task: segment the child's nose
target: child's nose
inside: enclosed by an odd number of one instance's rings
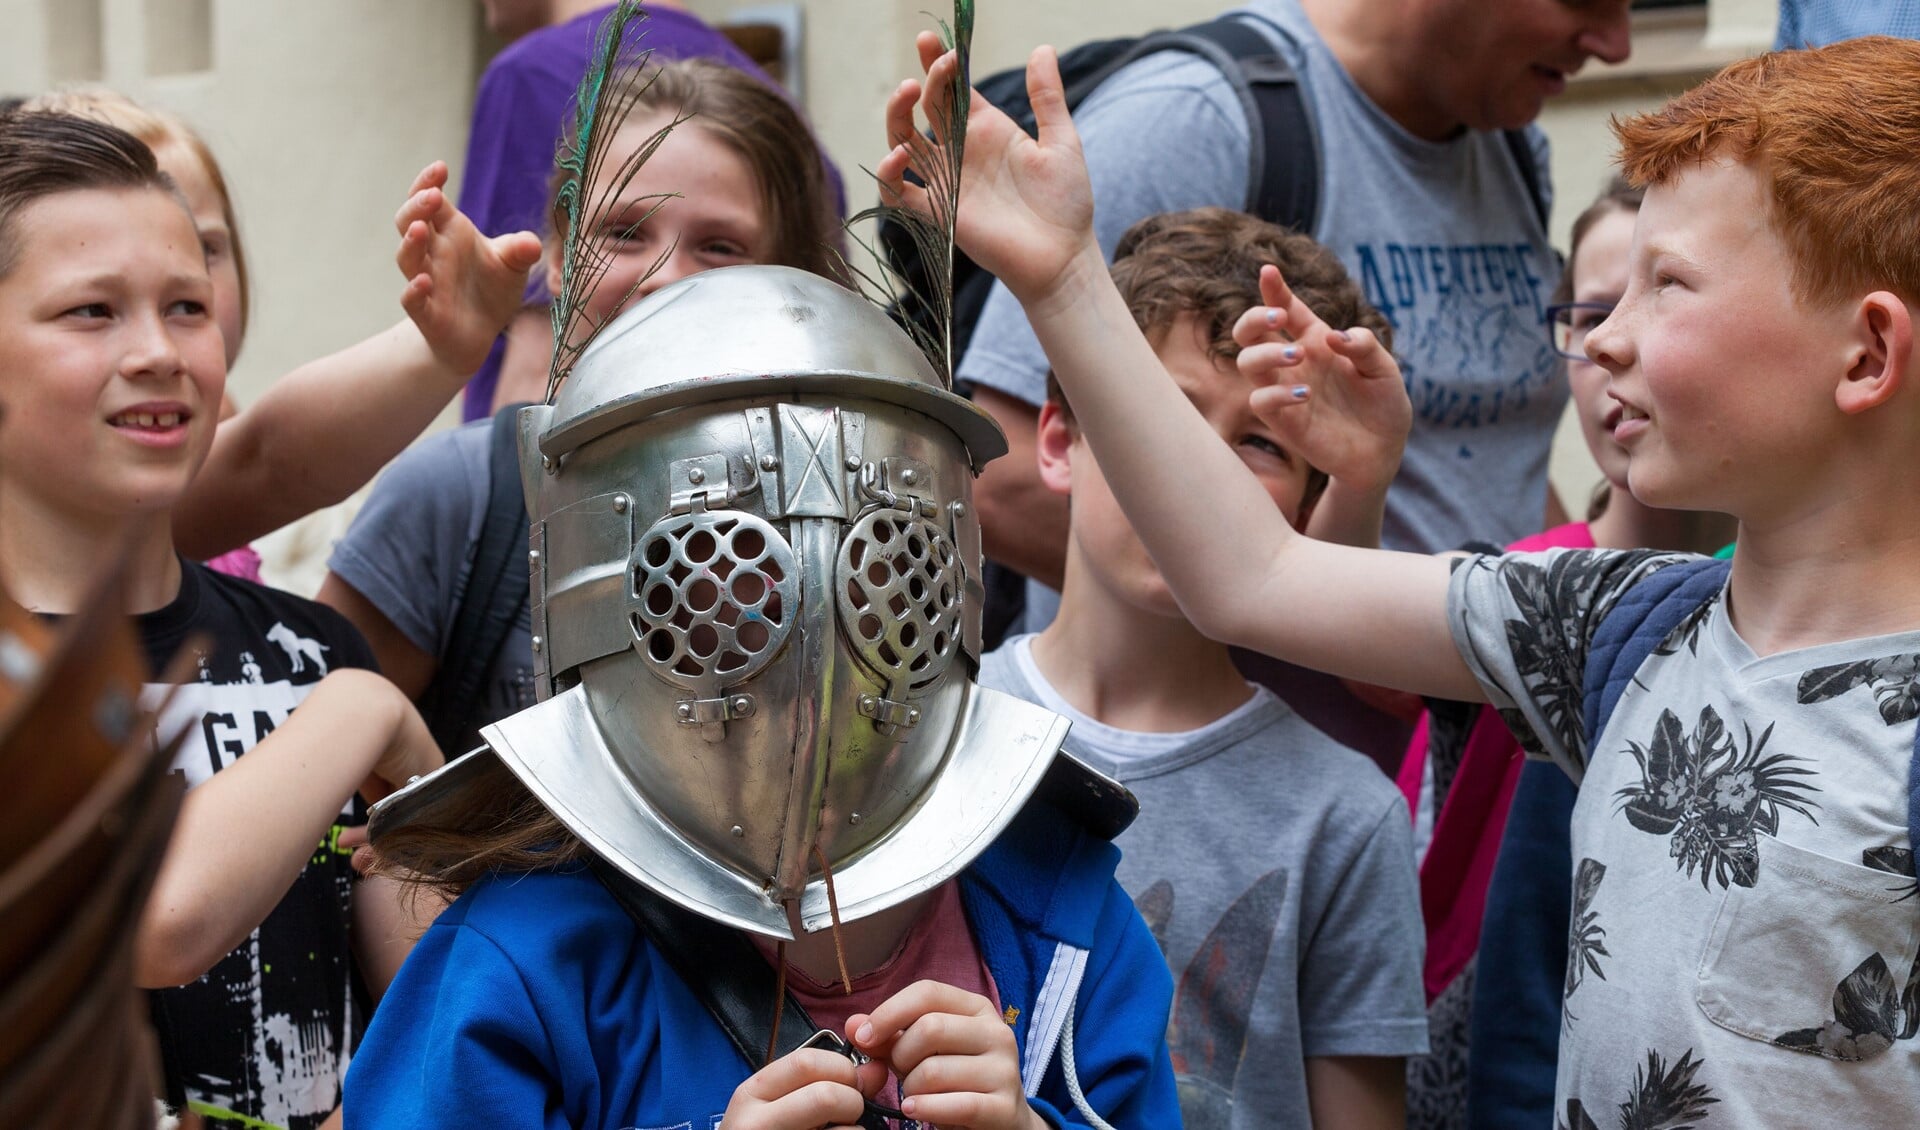
[[[1625,325],[1622,314],[1626,307],[1622,302],[1604,320],[1587,332],[1584,339],[1583,352],[1591,362],[1610,371],[1617,371],[1627,367],[1631,358],[1631,344],[1625,332]]]
[[[128,337],[121,365],[122,373],[129,377],[171,377],[182,369],[181,351],[173,330],[157,311],[150,314],[130,319],[127,328]]]
[[[636,299],[645,297],[658,290],[698,272],[700,268],[694,261],[694,257],[690,250],[676,246],[666,259],[662,261],[658,269],[642,281],[636,293]]]

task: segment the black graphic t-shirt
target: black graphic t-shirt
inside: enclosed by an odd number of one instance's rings
[[[356,1014],[349,929],[353,876],[348,855],[335,847],[342,826],[365,821],[358,799],[350,800],[289,891],[259,928],[197,981],[149,994],[170,1093],[204,1117],[209,1129],[314,1128],[339,1104],[342,1080],[366,1019]],[[180,593],[167,607],[138,618],[156,681],[185,645],[198,638],[185,683],[175,688],[151,683],[144,694],[152,706],[172,692],[158,729],[165,734],[184,724],[187,735],[173,765],[192,788],[231,764],[278,727],[329,670],[377,666],[364,640],[342,616],[316,603],[184,562]],[[234,865],[246,865],[251,845],[234,843]]]
[[[1581,782],[1571,830],[1573,900],[1556,1102],[1564,1127],[1885,1126],[1910,1124],[1920,1085],[1920,898],[1907,828],[1906,785],[1920,711],[1920,632],[1864,638],[1758,657],[1735,632],[1722,594],[1677,628],[1636,672],[1605,728],[1589,746],[1581,721],[1582,678],[1593,633],[1623,592],[1653,571],[1685,558],[1642,551],[1555,550],[1468,560],[1453,575],[1450,612],[1460,652],[1530,755],[1554,759]]]

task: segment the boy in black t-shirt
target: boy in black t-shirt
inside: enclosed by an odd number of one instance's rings
[[[142,143],[110,126],[56,114],[18,113],[0,119],[0,585],[27,608],[52,616],[76,611],[102,562],[129,553],[127,597],[157,673],[184,644],[194,660],[182,687],[149,686],[155,704],[171,691],[161,731],[187,730],[175,764],[191,785],[136,938],[136,977],[152,994],[170,1092],[216,1126],[316,1127],[338,1106],[341,1080],[361,1023],[352,1001],[357,973],[376,994],[404,956],[400,906],[388,886],[356,882],[341,846],[343,826],[360,821],[356,791],[372,799],[439,763],[439,754],[403,695],[375,674],[366,644],[341,616],[308,601],[215,574],[175,553],[169,512],[208,454],[224,385],[225,356],[203,253],[191,216]]]

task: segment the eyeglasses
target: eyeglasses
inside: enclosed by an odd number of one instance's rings
[[[1556,353],[1565,358],[1577,361],[1591,361],[1584,349],[1587,333],[1606,319],[1615,310],[1612,303],[1562,303],[1548,307],[1544,315],[1551,331],[1552,345]]]

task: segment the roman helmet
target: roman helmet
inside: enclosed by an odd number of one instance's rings
[[[652,293],[597,332],[550,403],[520,410],[521,469],[531,522],[529,555],[538,704],[481,731],[487,746],[377,806],[372,834],[446,804],[472,775],[508,769],[599,856],[663,897],[708,918],[777,938],[791,937],[789,909],[808,932],[829,924],[828,874],[842,920],[864,917],[939,885],[981,853],[1054,769],[1048,788],[1107,810],[1110,831],[1131,817],[1130,795],[1057,752],[1067,728],[1063,718],[972,682],[980,651],[982,546],[971,494],[978,466],[1006,449],[992,418],[949,390],[917,344],[869,300],[815,274],[772,265],[708,270]]]

